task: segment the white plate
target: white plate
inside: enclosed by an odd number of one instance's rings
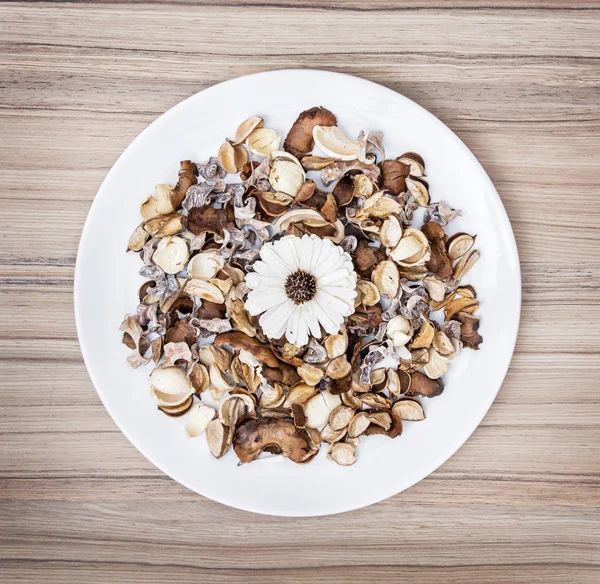
[[[402,491],[427,476],[450,457],[469,437],[490,407],[505,377],[516,341],[520,311],[520,270],[516,245],[508,218],[495,188],[478,161],[454,133],[425,109],[391,90],[365,80],[331,72],[308,70],[286,70],[262,73],[230,80],[198,93],[168,111],[146,129],[130,145],[111,169],[92,204],[81,238],[75,273],[75,309],[78,333],[86,366],[100,397],[115,422],[137,449],[162,471],[189,488],[216,501],[244,510],[280,516],[314,516],[343,512],[375,503]],[[325,459],[323,450],[309,465],[296,465],[278,456],[240,466],[232,451],[219,461],[209,455],[204,436],[191,440],[183,434],[183,421],[170,418],[159,412],[150,397],[148,387],[149,367],[132,370],[125,361],[129,352],[122,344],[118,328],[126,312],[135,312],[141,262],[136,254],[124,254],[129,236],[139,222],[139,205],[158,183],[175,182],[180,159],[203,161],[215,153],[225,137],[233,135],[239,122],[254,114],[264,116],[267,126],[285,134],[299,113],[317,104],[331,109],[351,136],[361,130],[382,130],[389,155],[397,156],[406,151],[418,151],[425,159],[433,201],[442,199],[463,211],[463,216],[450,224],[449,232],[466,231],[476,234],[482,257],[468,276],[481,298],[481,332],[485,340],[480,351],[465,350],[451,365],[443,395],[430,400],[423,399],[427,420],[419,423],[406,422],[403,436],[393,440],[378,435],[363,440],[358,449],[358,463],[343,468]]]

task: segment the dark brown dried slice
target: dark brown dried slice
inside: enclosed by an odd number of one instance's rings
[[[439,395],[443,392],[444,384],[441,378],[437,379],[431,379],[424,374],[418,371],[411,374],[411,384],[409,389],[406,393],[407,396],[413,396],[417,395],[425,397],[434,397]]]
[[[225,228],[235,228],[235,224],[230,219],[226,209],[217,209],[210,207],[193,207],[189,212],[187,224],[187,228],[192,234],[197,235],[207,232],[215,234],[221,237],[223,236]]]
[[[175,324],[175,325],[166,330],[166,343],[174,343],[185,342],[190,346],[196,343],[198,336],[198,330],[188,322],[179,320]]]
[[[295,197],[296,202],[302,203],[306,201],[312,197],[317,187],[313,180],[306,180]]]
[[[376,248],[369,245],[367,240],[360,240],[353,255],[355,267],[360,276],[366,279],[370,279],[372,272],[381,261],[385,260],[385,250],[381,248]]]
[[[180,161],[180,169],[178,173],[179,179],[176,185],[171,191],[170,198],[173,209],[177,209],[184,199],[188,190],[192,185],[197,184],[198,169],[195,163],[189,160]]]
[[[354,181],[352,176],[346,174],[338,181],[332,191],[333,196],[335,197],[338,207],[342,207],[351,203],[354,197]]]
[[[171,417],[179,417],[186,413],[191,407],[193,402],[193,398],[191,395],[186,401],[179,405],[171,407],[163,406],[159,406],[159,409]]]
[[[479,326],[479,318],[467,313],[460,312],[453,317],[462,324],[461,329],[461,340],[464,346],[478,351],[480,345],[484,340],[478,332]]]
[[[295,426],[298,428],[304,428],[306,423],[306,417],[303,405],[299,403],[293,403],[291,406],[291,411]]]
[[[271,349],[255,338],[249,336],[239,331],[233,331],[217,335],[213,343],[219,347],[225,345],[237,350],[244,349],[251,353],[262,363],[270,367],[276,368],[280,363]]]
[[[426,266],[434,275],[440,279],[444,279],[449,278],[452,274],[452,263],[447,254],[446,245],[447,237],[441,225],[438,223],[431,221],[424,224],[421,229],[429,242],[431,250],[431,256]]]
[[[410,172],[410,167],[407,165],[397,160],[386,160],[381,164],[382,182],[382,189],[384,189],[395,195],[398,195],[406,190],[406,179]]]
[[[241,462],[252,462],[264,451],[282,455],[296,463],[305,462],[312,452],[308,435],[305,431],[296,427],[293,420],[289,418],[264,420],[250,419],[240,424],[235,432],[233,440],[234,450]]]
[[[334,114],[328,110],[322,107],[314,107],[302,112],[292,126],[284,142],[283,149],[299,158],[311,152],[314,147],[313,130],[314,126],[334,126],[338,123]]]

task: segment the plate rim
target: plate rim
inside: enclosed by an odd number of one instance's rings
[[[264,515],[282,517],[313,517],[333,515],[363,508],[378,503],[403,492],[428,477],[453,456],[467,442],[489,411],[504,382],[514,355],[519,331],[522,308],[522,280],[520,259],[513,229],[501,198],[495,186],[479,160],[454,131],[430,111],[406,96],[384,85],[353,75],[321,69],[293,68],[269,70],[236,77],[212,85],[187,97],[157,117],[134,138],[118,157],[104,178],[96,193],[86,216],[78,244],[73,285],[74,313],[78,342],[86,369],[93,386],[103,405],[117,427],[142,456],[168,477],[201,496],[232,508]],[[353,82],[373,87],[393,99],[405,102],[416,108],[450,136],[454,147],[458,148],[465,154],[489,189],[501,214],[498,219],[508,231],[510,248],[509,255],[516,259],[515,289],[516,313],[515,327],[511,334],[511,349],[506,355],[503,374],[496,387],[491,391],[481,414],[472,417],[466,436],[456,447],[444,452],[432,461],[429,471],[422,476],[418,475],[402,488],[398,489],[392,484],[378,492],[375,496],[366,497],[357,503],[342,504],[330,511],[314,512],[292,512],[270,511],[257,505],[234,503],[218,496],[206,495],[180,478],[163,469],[144,448],[117,420],[90,364],[91,360],[85,349],[80,324],[83,315],[79,292],[80,288],[82,255],[90,234],[89,226],[97,210],[98,196],[118,169],[126,163],[132,151],[154,131],[199,94],[212,93],[243,79],[258,79],[282,74],[305,75],[332,78],[339,77],[350,78]]]

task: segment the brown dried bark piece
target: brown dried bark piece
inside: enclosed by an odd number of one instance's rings
[[[370,279],[372,272],[381,261],[385,260],[385,250],[381,248],[377,248],[370,246],[367,240],[360,240],[353,255],[355,267],[360,276],[366,279]]]
[[[382,183],[381,188],[387,190],[394,195],[398,195],[406,190],[406,179],[410,172],[410,166],[407,165],[397,160],[385,160],[381,166]]]
[[[299,158],[311,152],[314,147],[313,130],[314,126],[334,126],[338,123],[334,114],[328,110],[322,107],[314,107],[302,112],[292,126],[284,142],[283,149]]]
[[[235,224],[230,219],[226,209],[217,209],[210,207],[193,207],[189,212],[187,227],[190,232],[195,235],[199,235],[205,232],[213,233],[221,237],[224,235],[224,229],[229,228],[235,228]]]
[[[171,203],[174,209],[177,209],[184,199],[188,188],[197,183],[198,170],[196,164],[189,160],[180,161],[180,169],[178,173],[179,179],[176,185],[171,192]]]
[[[296,427],[293,420],[289,418],[265,420],[250,419],[240,424],[235,432],[233,440],[233,448],[240,461],[248,463],[253,461],[264,451],[282,455],[297,463],[305,462],[313,452],[310,447],[309,438],[305,431]]]
[[[266,365],[275,368],[281,364],[272,350],[257,339],[249,336],[239,331],[233,331],[217,335],[213,343],[219,347],[226,345],[238,350],[244,349],[251,353],[257,360]]]
[[[479,345],[483,342],[482,336],[478,333],[479,325],[479,318],[464,312],[460,312],[453,317],[461,323],[461,334],[460,339],[465,347],[477,350],[479,349]]]
[[[444,384],[441,378],[437,379],[431,379],[424,374],[418,371],[411,374],[411,382],[409,390],[406,393],[407,396],[412,396],[419,395],[425,397],[434,397],[439,395],[443,392]]]
[[[426,223],[422,226],[421,230],[429,242],[431,250],[431,254],[430,259],[426,262],[426,266],[434,275],[440,279],[445,279],[451,277],[453,269],[452,263],[447,254],[446,245],[447,237],[441,225],[438,223],[431,221]]]

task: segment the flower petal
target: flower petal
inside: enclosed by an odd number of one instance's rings
[[[296,306],[290,300],[286,300],[283,304],[269,309],[261,316],[259,322],[266,336],[273,338],[279,338],[284,333],[282,333],[277,336],[277,334],[283,326],[284,332],[289,318]]]
[[[330,311],[334,311],[338,313],[343,315],[347,313],[348,309],[348,304],[342,300],[341,300],[322,290],[318,290],[315,296],[315,299],[324,310],[330,315]]]
[[[248,297],[245,303],[246,310],[253,316],[260,314],[271,308],[277,307],[288,300],[287,296],[283,290],[278,290],[271,292],[265,292],[262,288],[259,290],[254,290],[248,294]]]
[[[286,262],[275,249],[273,244],[266,244],[261,248],[260,255],[263,260],[281,273],[281,276],[285,277],[296,270],[295,266],[295,262]]]
[[[248,287],[255,289],[263,289],[268,288],[284,290],[285,284],[285,279],[281,278],[276,278],[265,276],[255,273],[248,273],[245,280]]]
[[[311,302],[311,308],[315,315],[318,319],[320,323],[328,334],[336,334],[339,330],[340,327],[338,323],[333,320],[328,313],[324,310],[315,297]]]
[[[316,338],[321,338],[321,329],[319,324],[319,320],[317,316],[314,311],[314,301],[310,301],[304,305],[305,307],[305,315],[308,326],[311,334]]]

